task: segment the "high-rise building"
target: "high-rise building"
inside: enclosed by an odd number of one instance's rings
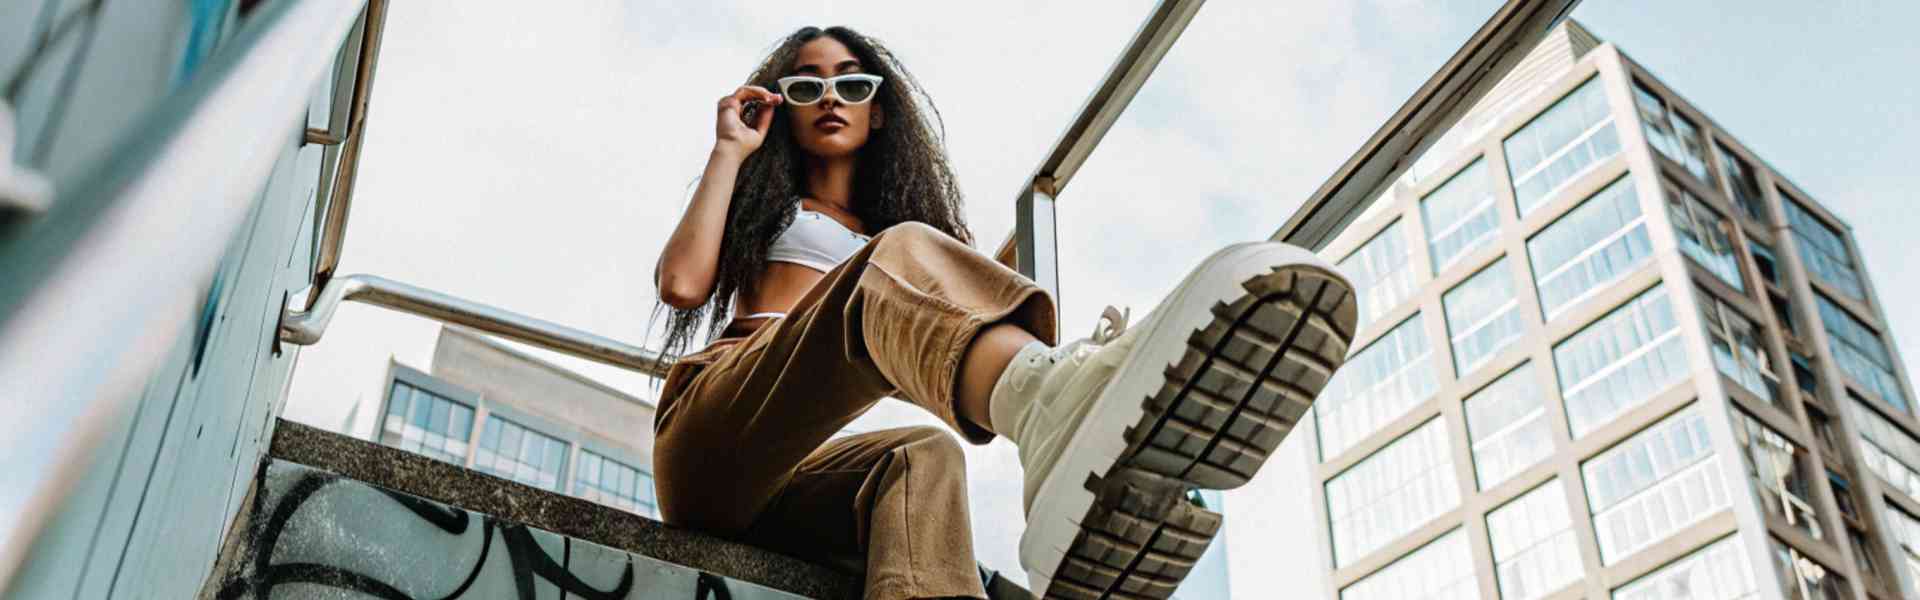
[[[1920,433],[1905,372],[1848,226],[1621,51],[1567,20],[1326,250],[1360,288],[1362,325],[1350,360],[1316,404],[1306,445],[1324,572],[1341,600],[1428,598],[1800,599],[1920,597]]]

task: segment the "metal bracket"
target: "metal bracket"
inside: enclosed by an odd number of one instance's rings
[[[49,209],[53,195],[51,183],[42,175],[14,162],[14,141],[16,137],[14,113],[10,104],[0,99],[0,212],[16,212],[32,214],[44,213]]]

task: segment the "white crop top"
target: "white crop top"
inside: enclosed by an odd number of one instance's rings
[[[773,241],[766,260],[770,262],[784,262],[802,265],[823,272],[830,271],[865,245],[871,237],[853,232],[841,223],[823,214],[799,207],[791,225]]]

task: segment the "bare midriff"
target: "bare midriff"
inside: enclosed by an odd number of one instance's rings
[[[772,318],[765,317],[753,319],[741,318],[747,315],[770,312],[787,313],[825,274],[803,265],[781,262],[768,262],[765,266],[760,277],[750,286],[745,286],[738,292],[733,311],[736,316],[727,327],[729,336],[737,332],[743,335],[751,332]]]

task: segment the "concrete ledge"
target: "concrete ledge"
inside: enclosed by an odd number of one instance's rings
[[[283,420],[277,422],[268,457],[317,468],[351,479],[572,538],[805,597],[826,600],[857,599],[861,597],[861,576],[774,552],[671,527],[644,517],[576,498],[528,486],[393,448]]]

